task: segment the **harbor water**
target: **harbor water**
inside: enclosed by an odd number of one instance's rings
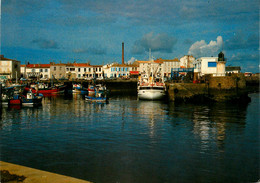
[[[85,101],[83,95],[62,95],[43,97],[42,106],[34,107],[23,107],[17,106],[1,107],[0,124],[1,141],[0,148],[1,161],[13,163],[95,182],[149,183],[172,182],[257,182],[259,177],[259,93],[250,94],[252,101],[247,104],[210,103],[204,104],[177,104],[157,101],[140,101],[134,96],[127,95],[123,96],[112,95],[108,104],[89,103]]]

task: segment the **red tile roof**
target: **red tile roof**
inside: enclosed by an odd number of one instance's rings
[[[50,65],[52,64],[29,64],[25,66],[28,68],[50,68]]]
[[[74,63],[73,65],[76,67],[89,67],[91,66],[87,63]]]

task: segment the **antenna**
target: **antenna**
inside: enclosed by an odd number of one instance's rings
[[[152,60],[151,55],[151,48],[149,48],[149,61],[151,61]]]

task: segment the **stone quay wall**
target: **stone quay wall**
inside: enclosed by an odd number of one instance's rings
[[[206,101],[248,101],[248,94],[245,77],[241,74],[229,76],[221,77],[207,77],[206,82],[204,83],[168,83],[167,85],[168,99],[171,101],[193,101],[197,102]]]

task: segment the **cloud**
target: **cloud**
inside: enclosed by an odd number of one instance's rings
[[[111,1],[103,0],[94,1],[78,0],[70,1],[72,0],[58,0],[61,5],[61,9],[65,10],[71,13],[83,11],[89,12],[90,11],[94,12],[108,16],[114,15],[118,17],[124,17],[134,24],[151,24],[164,23],[173,25],[183,23],[186,21],[200,22],[203,21],[234,21],[238,20],[241,21],[246,21],[254,19],[258,21],[258,14],[259,0],[243,0],[245,1],[237,0],[228,1],[224,0],[212,1],[198,0],[194,1],[186,0],[178,1],[180,0],[166,0],[162,1],[154,0],[150,0],[148,4],[146,0],[131,1],[121,0],[115,0]]]
[[[2,13],[4,13],[16,15],[20,16],[23,15],[27,15],[31,13],[32,12],[36,12],[44,8],[49,2],[49,0],[40,1],[38,0],[3,0],[2,3]]]
[[[83,48],[78,49],[74,49],[73,52],[76,53],[88,53],[96,55],[105,55],[106,53],[106,49],[98,47],[88,47],[90,48],[85,48],[81,49]]]
[[[31,42],[35,44],[38,46],[43,49],[57,49],[59,48],[57,43],[53,40],[40,39],[36,39]]]
[[[152,32],[145,35],[140,39],[136,41],[135,42],[132,48],[131,52],[134,54],[142,54],[146,51],[152,50],[152,52],[160,52],[171,53],[174,45],[177,43],[177,39],[164,33],[159,34],[155,35]]]
[[[224,45],[226,49],[232,50],[243,49],[252,49],[257,50],[259,47],[259,36],[255,34],[253,34],[247,37],[241,32],[237,32],[239,33],[234,33],[234,36],[226,41],[225,40],[225,45]]]
[[[193,44],[192,45],[189,49],[188,54],[196,57],[211,56],[216,56],[221,49],[223,44],[223,40],[221,36],[218,36],[216,41],[210,41],[208,45],[205,41],[205,40],[198,41]]]
[[[131,59],[126,62],[129,64],[133,64],[137,59],[133,57],[131,57]]]

